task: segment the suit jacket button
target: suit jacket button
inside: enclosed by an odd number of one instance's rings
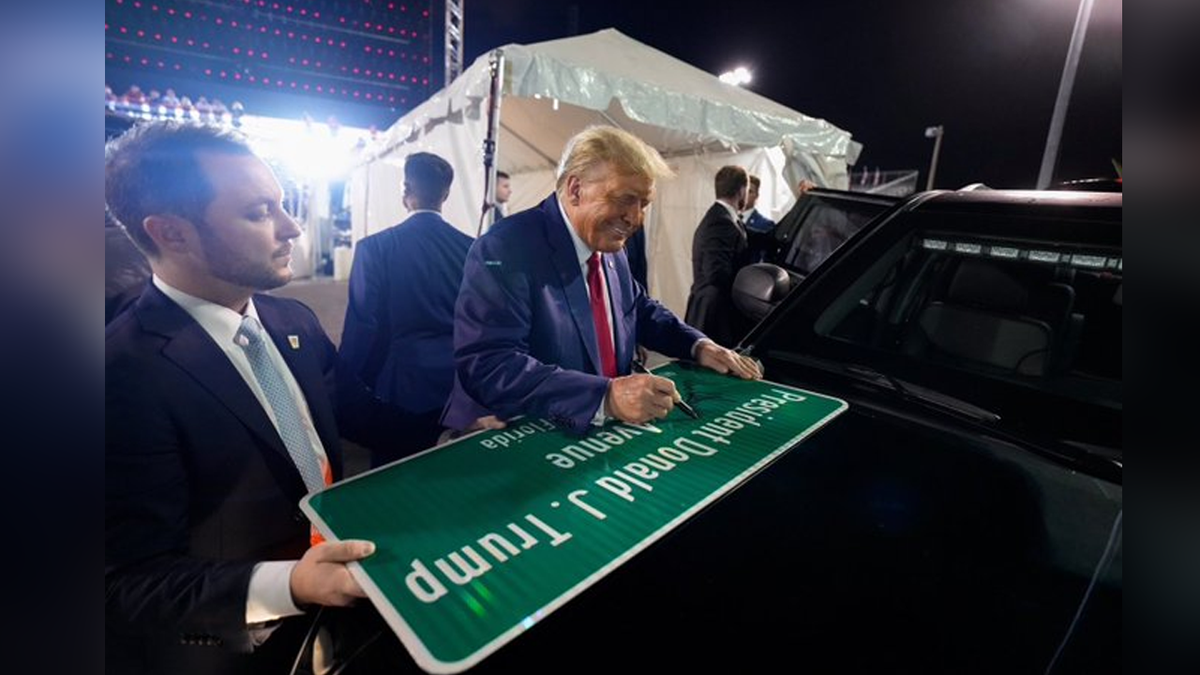
[[[298,523],[305,522],[306,518],[301,510],[298,509],[293,512],[293,520]]]

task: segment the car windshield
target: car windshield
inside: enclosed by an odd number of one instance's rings
[[[762,346],[776,353],[813,356],[854,364],[955,397],[970,404],[999,412],[1004,426],[1021,433],[1035,432],[1084,448],[1106,447],[1109,454],[1119,457],[1122,365],[1122,261],[1120,249],[1028,237],[1036,228],[1022,227],[1022,238],[1004,236],[1004,228],[981,227],[978,218],[967,228],[946,227],[946,222],[926,218],[925,227],[914,228],[879,251],[865,268],[843,269],[826,284],[835,288],[777,319],[782,325],[767,332]]]

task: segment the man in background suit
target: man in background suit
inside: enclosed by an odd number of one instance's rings
[[[775,262],[778,245],[774,240],[773,233],[777,223],[755,210],[760,191],[761,181],[758,176],[750,175],[748,191],[745,204],[740,216],[747,235],[747,250],[745,258],[747,263],[766,262]]]
[[[744,207],[740,214],[743,224],[748,232],[768,233],[775,227],[776,223],[756,210],[757,201],[760,193],[761,179],[754,175],[749,175],[749,185]]]
[[[743,226],[738,219],[738,212],[745,204],[748,191],[749,177],[745,169],[739,166],[724,166],[717,173],[714,181],[716,200],[704,216],[693,237],[692,259],[693,263],[693,282],[687,303],[686,320],[721,345],[734,346],[750,327],[749,322],[735,307],[732,300],[733,281],[738,271],[746,262],[747,237]]]
[[[512,190],[511,183],[511,176],[506,172],[497,170],[496,176],[494,215],[493,222],[497,222],[506,216],[506,205],[510,198]]]
[[[357,244],[349,282],[349,296],[340,351],[344,361],[381,399],[421,418],[411,445],[422,449],[436,444],[443,430],[439,421],[454,382],[453,341],[454,306],[462,279],[464,262],[473,239],[441,218],[441,209],[454,179],[453,169],[442,157],[422,151],[408,156],[404,169],[404,201],[412,214],[402,223],[367,237]],[[398,452],[372,452],[372,466],[380,466],[399,458]]]
[[[590,127],[569,140],[559,165],[556,191],[536,207],[508,217],[479,239],[469,253],[456,309],[455,354],[457,373],[465,393],[504,419],[521,413],[544,417],[569,430],[581,433],[609,419],[640,423],[667,416],[678,396],[672,381],[652,374],[629,374],[638,344],[675,358],[693,358],[707,368],[745,378],[761,377],[756,363],[713,343],[646,295],[644,288],[632,280],[623,245],[642,226],[645,213],[654,196],[655,179],[672,175],[659,153],[629,133],[610,127]],[[445,416],[448,424],[471,415],[461,413],[470,400],[453,394]]]
[[[336,352],[311,310],[298,302],[255,293],[288,283],[293,240],[301,231],[281,207],[282,191],[272,172],[233,131],[190,123],[164,122],[138,125],[106,147],[106,203],[148,259],[154,275],[141,298],[106,327],[105,571],[106,671],[124,673],[288,673],[311,621],[302,614],[318,606],[343,606],[364,595],[345,565],[373,553],[372,542],[310,543],[311,527],[297,506],[302,496],[341,476],[339,430],[368,446],[404,437],[407,419],[384,408],[336,364]]]

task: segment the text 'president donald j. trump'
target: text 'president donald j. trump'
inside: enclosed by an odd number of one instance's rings
[[[633,280],[623,247],[627,239],[642,227],[646,211],[655,197],[655,180],[674,175],[658,152],[631,134],[612,127],[590,127],[569,140],[559,163],[556,190],[539,205],[504,219],[473,244],[465,266],[463,283],[456,305],[454,337],[456,372],[465,393],[503,419],[523,414],[545,418],[579,434],[610,419],[639,423],[667,416],[678,397],[673,382],[662,377],[630,373],[638,344],[674,358],[690,358],[713,370],[749,379],[762,376],[756,363],[714,343],[647,295],[645,289]],[[456,390],[449,403],[444,421],[448,426],[465,425],[480,415]]]

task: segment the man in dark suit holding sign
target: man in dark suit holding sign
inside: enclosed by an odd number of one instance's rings
[[[344,606],[365,595],[345,565],[372,554],[374,545],[366,541],[318,542],[298,508],[298,500],[341,476],[339,431],[369,446],[404,437],[409,419],[382,405],[336,365],[336,351],[311,310],[298,302],[257,294],[289,282],[292,241],[301,231],[281,206],[282,190],[268,166],[233,132],[208,126],[171,122],[137,126],[106,148],[106,204],[149,260],[154,276],[141,298],[106,329],[106,570],[106,662],[108,673],[287,673],[310,623],[302,615],[315,606]]]

